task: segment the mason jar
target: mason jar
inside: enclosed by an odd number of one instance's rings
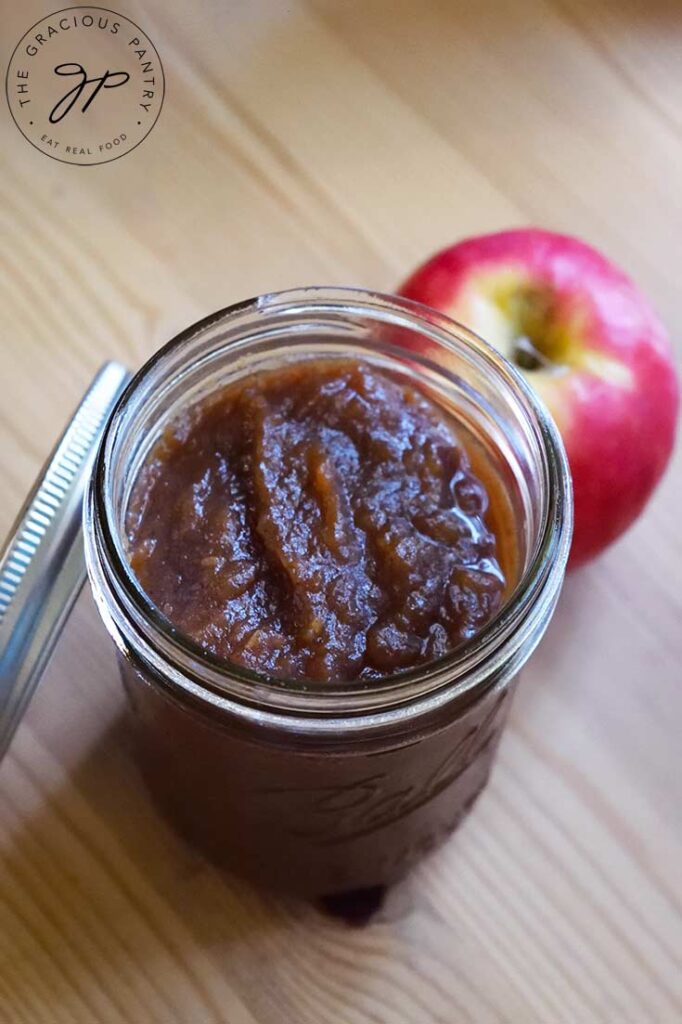
[[[520,668],[541,639],[554,610],[564,576],[573,521],[567,460],[557,430],[541,403],[512,366],[472,333],[425,306],[360,290],[311,288],[265,296],[231,306],[189,328],[159,351],[132,380],[106,426],[85,503],[84,535],[88,570],[98,608],[117,649],[142,771],[154,798],[183,834],[218,863],[259,883],[308,897],[390,885],[451,832],[471,807],[487,781]],[[178,631],[143,592],[130,568],[126,537],[126,513],[137,474],[160,435],[180,411],[248,374],[322,356],[363,359],[408,382],[455,415],[473,463],[493,489],[491,514],[503,507],[513,535],[507,575],[511,582],[503,608],[478,635],[436,661],[386,678],[334,684],[268,677],[216,658]]]

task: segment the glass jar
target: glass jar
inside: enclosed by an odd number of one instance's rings
[[[573,519],[566,457],[555,426],[524,380],[500,355],[463,327],[419,304],[358,290],[312,288],[264,296],[230,307],[194,325],[160,350],[132,380],[107,426],[86,501],[85,532],[88,570],[100,613],[118,649],[124,685],[133,714],[141,766],[153,794],[180,829],[213,858],[260,883],[311,896],[391,884],[455,827],[485,785],[518,672],[540,639],[556,605],[565,570]],[[470,451],[495,480],[513,521],[516,582],[502,610],[480,634],[440,660],[377,682],[357,681],[340,685],[267,678],[212,657],[176,629],[147,598],[130,570],[126,551],[125,514],[138,471],[163,428],[184,407],[246,374],[304,358],[361,357],[406,379],[457,414]]]

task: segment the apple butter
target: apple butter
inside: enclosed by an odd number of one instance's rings
[[[487,521],[488,491],[473,470],[455,418],[416,387],[362,360],[315,358],[252,374],[189,407],[167,427],[147,458],[133,489],[126,522],[131,564],[141,586],[169,621],[212,654],[269,676],[336,683],[356,679],[377,679],[440,657],[479,632],[500,608],[506,588],[495,535]]]
[[[213,314],[173,339],[137,373],[106,426],[85,503],[84,548],[96,603],[116,646],[141,768],[151,794],[178,830],[216,863],[260,884],[309,897],[325,897],[325,907],[358,921],[379,904],[383,887],[394,883],[459,825],[486,784],[520,670],[550,621],[563,579],[571,533],[571,497],[567,463],[558,433],[542,406],[495,351],[438,313],[394,297],[348,289],[308,288],[260,296]]]

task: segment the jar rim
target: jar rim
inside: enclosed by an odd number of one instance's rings
[[[249,708],[267,719],[265,708],[314,716],[346,715],[399,706],[448,691],[448,699],[490,679],[495,653],[508,662],[523,648],[523,662],[537,643],[532,638],[534,624],[548,621],[557,599],[569,552],[572,522],[572,495],[567,461],[560,435],[548,411],[522,375],[493,346],[445,315],[419,303],[391,295],[355,288],[313,286],[270,293],[230,305],[192,324],[161,347],[133,377],[115,407],[102,437],[85,509],[86,557],[95,595],[110,633],[118,643],[121,626],[137,639],[145,638],[144,655],[159,675],[209,703]],[[535,426],[545,460],[549,498],[533,554],[503,607],[480,632],[439,659],[375,680],[353,681],[342,686],[308,680],[275,678],[214,656],[172,624],[142,589],[130,566],[114,518],[110,496],[114,449],[126,409],[139,391],[170,357],[213,327],[245,314],[351,311],[415,331],[441,344],[462,346],[520,394]],[[111,621],[111,600],[124,615],[124,623]]]

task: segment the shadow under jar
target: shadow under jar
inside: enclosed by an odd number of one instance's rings
[[[563,445],[547,413],[514,369],[478,337],[434,311],[407,301],[357,290],[312,288],[270,295],[235,305],[195,325],[160,350],[133,379],[111,418],[99,452],[85,510],[86,557],[94,594],[104,622],[118,649],[123,680],[134,719],[140,763],[152,793],[180,830],[215,860],[259,883],[311,897],[392,884],[453,830],[485,785],[519,670],[539,641],[555,608],[564,575],[572,524],[570,483]],[[268,677],[212,656],[173,626],[143,591],[130,568],[125,519],[138,473],[166,428],[179,413],[248,375],[322,357],[360,360],[414,387],[453,416],[474,470],[491,497],[487,522],[495,533],[507,584],[505,604],[481,632],[438,660],[384,678],[335,683]]]

